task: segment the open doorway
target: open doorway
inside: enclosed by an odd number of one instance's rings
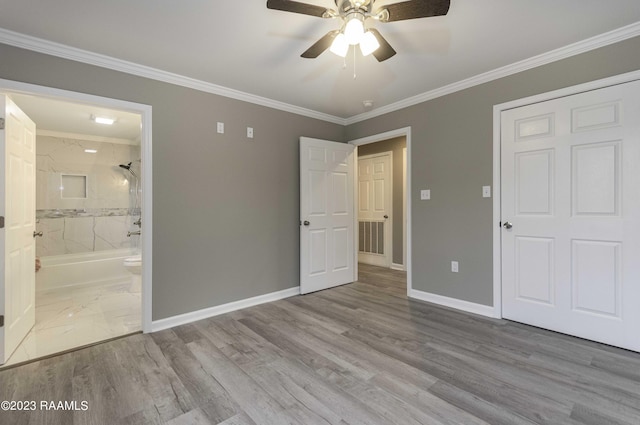
[[[355,196],[356,218],[356,257],[358,264],[356,271],[358,280],[362,279],[364,274],[377,275],[397,281],[401,279],[406,282],[405,293],[410,287],[410,251],[409,234],[410,223],[408,189],[410,185],[409,176],[410,128],[405,128],[349,142],[357,147]]]
[[[150,132],[144,127],[150,124],[150,107],[115,100],[4,81],[0,81],[0,91],[36,122],[35,223],[34,235],[37,260],[35,265],[35,323],[3,366],[16,364],[148,329],[150,322],[150,275],[143,266],[142,255],[148,245],[142,237],[142,229],[150,231],[150,199],[145,192],[151,187],[143,168],[150,165]],[[100,124],[100,117],[115,119],[115,125]],[[150,260],[150,252],[144,252],[145,259]]]

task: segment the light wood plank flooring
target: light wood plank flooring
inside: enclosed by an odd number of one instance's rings
[[[88,411],[62,411],[0,412],[0,424],[228,424],[508,424],[640,424],[640,354],[634,353],[506,321],[483,318],[407,299],[404,273],[361,265],[359,282],[321,292],[266,304],[153,334],[133,336],[0,372],[0,400],[88,401]]]

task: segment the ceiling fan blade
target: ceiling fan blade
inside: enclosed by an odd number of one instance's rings
[[[334,39],[340,31],[338,30],[334,30],[329,32],[321,38],[302,54],[301,53],[301,57],[306,58],[316,58],[322,53],[330,47]]]
[[[286,0],[267,0],[267,8],[269,9],[278,10],[302,14],[314,16],[319,17],[324,17],[330,15],[330,10],[323,7],[308,4],[294,1]]]
[[[388,12],[388,18],[384,15],[380,20],[384,22],[389,22],[428,17],[447,15],[450,5],[450,0],[410,0],[402,2],[391,4],[384,7],[381,12],[386,15],[385,10]]]
[[[380,32],[373,28],[370,28],[369,31],[373,33],[380,45],[376,50],[372,53],[376,59],[380,62],[384,61],[390,58],[396,54],[396,52],[386,40],[380,33]]]

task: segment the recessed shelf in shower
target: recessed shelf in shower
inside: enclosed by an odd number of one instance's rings
[[[61,174],[61,199],[87,199],[87,175]]]

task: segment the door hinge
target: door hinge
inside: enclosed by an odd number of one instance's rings
[[[0,216],[0,229],[4,228],[5,226],[5,218],[4,216]]]
[[[4,316],[2,315],[0,315],[0,327],[3,327],[4,325]]]
[[[4,130],[5,128],[5,120],[4,118],[0,118],[0,130]]]

